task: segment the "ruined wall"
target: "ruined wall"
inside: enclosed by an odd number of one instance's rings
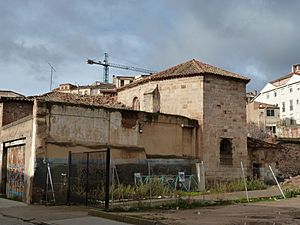
[[[180,116],[175,116],[158,114],[154,114],[136,111],[126,110],[121,110],[91,107],[81,107],[73,105],[52,104],[49,109],[49,135],[46,141],[54,143],[69,143],[87,145],[100,145],[127,146],[127,148],[144,148],[147,155],[170,155],[194,157],[195,139],[195,134],[191,131],[193,127],[197,127],[197,122]],[[186,125],[192,127],[185,128]]]
[[[16,121],[27,116],[32,115],[33,106],[33,102],[22,102],[15,101],[11,102],[6,102],[2,103],[3,105],[2,124],[3,126],[10,123],[14,121]]]
[[[262,177],[259,178],[267,182],[274,182],[269,166],[270,164],[275,174],[280,181],[291,176],[295,176],[300,174],[300,143],[283,142],[272,148],[249,148],[249,152],[251,160],[252,166],[255,164],[259,166],[259,172]]]
[[[246,84],[244,82],[232,80],[211,75],[206,75],[204,83],[204,110],[203,133],[203,158],[206,165],[207,176],[216,179],[222,179],[239,178],[241,173],[240,166],[240,162],[243,161],[244,165],[248,166],[247,143],[246,112],[245,89]],[[230,140],[232,145],[232,165],[221,165],[220,160],[220,142],[225,138]]]

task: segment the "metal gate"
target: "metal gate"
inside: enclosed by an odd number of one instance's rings
[[[108,209],[109,197],[109,187],[110,165],[110,149],[104,149],[106,150],[99,151],[79,153],[69,153],[69,176],[68,204],[82,204],[96,206],[100,206],[104,205]]]
[[[7,175],[6,190],[6,194],[7,198],[15,199],[18,200],[22,201],[22,199],[24,192],[24,177],[25,155],[25,145],[20,145],[22,146],[16,146],[7,148]]]

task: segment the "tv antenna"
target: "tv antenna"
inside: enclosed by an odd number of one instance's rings
[[[52,91],[52,87],[53,77],[53,71],[56,72],[55,68],[49,63],[48,63],[51,69],[50,76],[50,93]]]

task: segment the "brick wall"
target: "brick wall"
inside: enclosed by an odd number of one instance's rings
[[[30,115],[32,115],[33,109],[33,102],[22,102],[15,101],[11,102],[4,102],[3,105],[3,109],[2,126],[6,125],[13,122]]]

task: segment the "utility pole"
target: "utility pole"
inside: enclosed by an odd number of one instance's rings
[[[52,87],[53,77],[53,71],[56,72],[55,68],[49,63],[48,63],[51,69],[50,76],[50,93],[52,91]]]

